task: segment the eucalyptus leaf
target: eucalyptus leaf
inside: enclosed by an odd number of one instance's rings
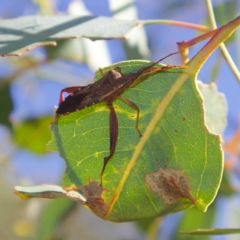
[[[41,46],[46,46],[48,45],[55,46],[57,40],[82,37],[92,39],[90,40],[105,39],[125,39],[131,30],[139,25],[136,21],[129,21],[113,19],[114,18],[91,16],[82,16],[78,17],[74,16],[26,16],[15,19],[0,19],[0,55],[4,56],[19,55],[34,48]]]
[[[107,164],[101,187],[100,182],[100,175],[104,157],[109,154],[109,110],[105,103],[100,103],[65,116],[61,116],[56,124],[51,125],[52,139],[47,148],[52,151],[58,151],[65,160],[67,167],[64,177],[64,186],[69,189],[80,188],[87,200],[86,204],[95,214],[104,219],[119,222],[151,218],[182,210],[194,206],[205,212],[217,194],[221,179],[223,168],[223,158],[219,137],[208,132],[204,124],[204,113],[202,105],[202,99],[195,85],[196,74],[190,74],[184,69],[174,69],[153,74],[132,89],[127,89],[122,95],[137,104],[140,110],[140,116],[139,127],[143,135],[141,139],[135,128],[136,111],[118,99],[113,104],[118,118],[119,134],[116,151],[114,155]],[[140,68],[150,64],[144,61],[126,61],[101,70],[105,72],[116,67],[121,67],[123,73],[135,72]],[[102,77],[97,71],[96,80]]]
[[[14,193],[20,197],[20,198],[25,199],[38,197],[39,198],[44,198],[53,199],[65,197],[71,200],[84,204],[86,203],[86,201],[85,197],[76,191],[72,190],[66,190],[59,186],[55,185],[50,185],[44,184],[46,185],[32,186],[15,186],[14,191]]]

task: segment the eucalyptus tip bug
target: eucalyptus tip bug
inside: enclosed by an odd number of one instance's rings
[[[138,127],[140,110],[137,104],[126,98],[121,95],[125,89],[132,88],[144,80],[150,75],[160,72],[166,71],[173,68],[186,68],[186,66],[178,66],[168,65],[161,67],[155,67],[155,65],[168,57],[180,52],[174,52],[147,66],[140,68],[137,72],[133,73],[122,73],[120,66],[116,68],[104,73],[100,68],[102,78],[95,82],[86,86],[74,86],[65,88],[61,91],[60,96],[58,109],[56,111],[56,115],[55,119],[53,123],[56,123],[59,117],[59,116],[68,114],[85,108],[90,106],[101,102],[105,102],[110,111],[109,119],[110,151],[108,156],[104,157],[104,161],[102,169],[100,175],[102,186],[102,180],[105,169],[108,162],[112,157],[115,153],[118,135],[118,119],[115,111],[113,105],[113,101],[118,98],[136,110],[137,112],[135,127],[141,138],[142,135]],[[70,94],[65,98],[64,97],[65,92]]]

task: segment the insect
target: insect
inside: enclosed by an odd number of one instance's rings
[[[104,161],[101,173],[100,172],[101,182],[107,164],[114,154],[115,153],[118,135],[118,119],[115,111],[113,105],[114,100],[120,99],[127,104],[136,110],[137,112],[135,127],[141,137],[142,135],[138,127],[140,109],[135,103],[121,95],[127,88],[132,88],[141,82],[149,76],[158,72],[162,72],[172,68],[184,68],[187,66],[176,66],[168,65],[161,67],[153,67],[158,63],[166,58],[180,52],[175,52],[170,54],[148,66],[144,66],[134,73],[122,73],[120,66],[105,73],[104,74],[100,68],[100,70],[103,77],[95,83],[90,84],[86,86],[78,86],[68,87],[63,89],[60,94],[59,106],[56,112],[56,117],[54,122],[56,122],[60,115],[65,115],[85,108],[90,106],[101,102],[105,102],[110,111],[109,120],[110,148],[110,152],[108,156],[104,157]],[[64,92],[69,93],[69,95],[64,99]]]

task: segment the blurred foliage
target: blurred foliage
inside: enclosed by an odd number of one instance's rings
[[[14,139],[16,143],[19,147],[25,148],[36,153],[41,154],[46,154],[46,142],[50,141],[51,136],[49,130],[49,125],[53,120],[53,116],[45,116],[47,117],[43,117],[32,119],[27,120],[22,122],[18,124],[14,124]]]
[[[4,80],[3,78],[0,83],[0,103],[1,101],[0,110],[1,114],[0,115],[0,124],[4,125],[11,128],[11,124],[9,119],[11,111],[12,111],[13,107],[12,99],[10,93],[10,88],[9,84],[1,84]]]
[[[200,240],[199,236],[191,236],[183,234],[179,234],[178,231],[183,231],[183,232],[192,230],[193,229],[200,229],[207,228],[205,229],[211,228],[214,222],[214,220],[216,212],[216,207],[212,204],[206,213],[200,212],[198,209],[194,208],[184,211],[183,216],[180,221],[178,227],[177,231],[176,231],[174,239],[177,240],[187,240],[185,239],[192,240]],[[201,240],[210,240],[210,236],[201,236]]]
[[[60,223],[69,216],[68,215],[72,213],[76,207],[76,203],[64,198],[60,198],[53,201],[49,202],[42,212],[40,216],[39,223],[39,228],[38,228],[36,240],[39,240],[52,239],[53,234],[57,229],[58,226],[62,224]]]

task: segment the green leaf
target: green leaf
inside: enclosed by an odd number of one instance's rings
[[[194,77],[185,70],[179,69],[173,70],[154,74],[133,88],[125,91],[123,96],[137,104],[140,110],[140,116],[139,127],[143,135],[141,139],[135,128],[136,111],[118,99],[113,103],[118,119],[119,133],[116,151],[113,157],[108,163],[104,173],[102,186],[100,186],[100,174],[103,164],[103,158],[109,154],[109,110],[105,103],[100,103],[71,114],[59,117],[57,124],[51,126],[53,137],[47,148],[52,151],[58,151],[65,160],[67,165],[64,181],[64,186],[73,189],[80,188],[87,200],[88,207],[101,218],[113,221],[124,221],[137,220],[156,217],[188,208],[194,205],[204,212],[214,199],[217,193],[221,180],[223,168],[223,160],[219,137],[211,134],[204,125],[204,115],[201,97],[196,88]],[[149,64],[143,61],[129,61],[117,64],[102,70],[105,72],[118,66],[126,73],[135,72],[140,68]],[[96,79],[102,77],[98,71]]]
[[[196,229],[198,230],[194,230],[189,232],[180,232],[184,234],[201,235],[218,235],[235,234],[240,234],[240,229]]]
[[[84,37],[92,40],[103,39],[121,39],[126,38],[127,34],[134,28],[138,26],[137,21],[127,21],[104,17],[90,16],[83,16],[79,17],[73,16],[26,16],[15,19],[0,20],[1,37],[0,38],[0,55],[5,56],[19,55],[36,47],[49,45],[56,46],[56,41],[63,39]]]
[[[6,125],[6,126],[10,127],[12,126],[9,120],[9,116],[13,108],[13,105],[11,97],[10,92],[9,84],[4,85],[0,86],[0,101],[2,104],[0,106],[0,113],[1,111],[0,118],[0,124]]]
[[[175,236],[174,237],[175,240],[185,240],[186,236],[182,234],[178,234],[183,232],[187,232],[193,229],[200,228],[208,228],[212,227],[215,218],[216,208],[214,204],[213,203],[206,213],[201,213],[198,209],[194,208],[189,209],[184,212],[179,224],[178,229]],[[198,240],[199,238],[200,237],[194,236],[188,236],[188,240]],[[211,239],[207,236],[205,236],[200,239],[202,240],[206,240]]]
[[[45,144],[51,137],[49,133],[49,124],[53,121],[53,117],[51,116],[46,116],[48,117],[44,117],[33,119],[27,120],[18,124],[14,124],[14,139],[17,144],[21,147],[25,148],[39,154],[45,154],[46,152],[46,148]]]
[[[49,203],[46,207],[41,214],[39,221],[39,226],[37,234],[36,240],[41,240],[52,239],[54,231],[55,231],[58,226],[68,215],[71,211],[73,211],[76,206],[76,204],[64,198],[62,198]]]

